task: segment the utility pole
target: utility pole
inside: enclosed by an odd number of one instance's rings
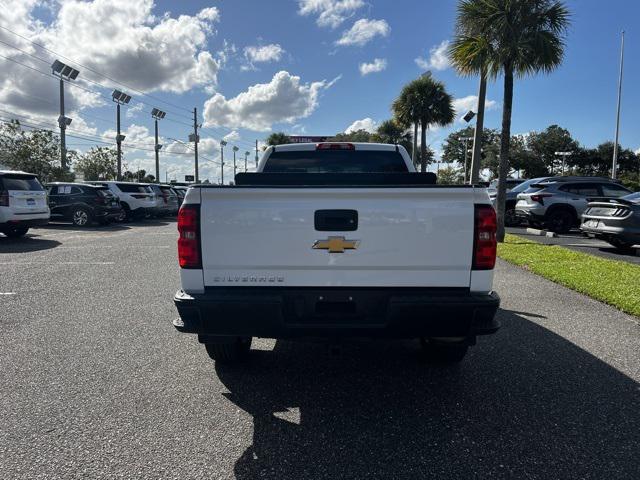
[[[237,173],[236,156],[236,152],[240,149],[236,146],[233,146],[232,151],[233,149],[233,164],[234,178],[234,182],[235,180],[235,176]]]
[[[198,133],[197,112],[197,108],[194,107],[194,130],[193,139],[194,143],[195,161],[195,182],[199,184],[199,174],[198,153],[198,146],[199,138]]]
[[[66,127],[70,125],[72,121],[72,119],[65,116],[64,95],[64,81],[75,80],[79,73],[79,71],[57,60],[51,65],[53,75],[59,77],[60,107],[60,114],[58,118],[58,122],[60,130],[61,148],[61,167],[63,171],[67,171],[66,144]]]
[[[117,180],[122,180],[122,150],[121,145],[125,138],[125,136],[121,134],[121,105],[127,105],[132,97],[118,90],[114,90],[112,93],[112,99],[117,105],[116,113],[117,133],[116,137],[117,149]]]
[[[247,159],[250,153],[251,152],[247,151],[245,152],[244,167],[244,173],[247,173]]]
[[[156,183],[160,183],[159,151],[162,147],[162,145],[158,143],[159,138],[158,131],[158,120],[162,119],[166,116],[166,112],[164,112],[156,108],[153,108],[151,114],[154,119],[155,135],[155,173],[156,171],[155,179]]]
[[[221,140],[220,144],[221,148],[221,185],[224,185],[224,148],[227,144],[226,140]]]
[[[614,147],[611,177],[616,180],[617,176],[618,150],[620,120],[621,102],[623,72],[624,54],[624,31],[621,32],[621,52],[620,61],[619,78],[618,87],[617,108],[616,125]]]
[[[258,141],[256,138],[255,145],[255,160],[256,170],[258,167]]]

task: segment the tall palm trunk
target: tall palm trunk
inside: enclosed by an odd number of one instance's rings
[[[413,122],[413,135],[412,156],[412,161],[415,167],[416,164],[417,148],[417,146],[418,126],[417,122]]]
[[[421,150],[420,148],[421,154],[421,172],[424,173],[426,172],[426,132],[427,126],[426,121],[421,121]]]
[[[513,68],[511,64],[504,64],[504,87],[503,108],[501,137],[500,154],[498,175],[499,181],[497,195],[497,215],[498,219],[497,234],[497,238],[498,242],[503,242],[505,235],[504,221],[506,192],[506,180],[508,176],[509,168],[510,126],[511,128],[511,123],[513,92]]]

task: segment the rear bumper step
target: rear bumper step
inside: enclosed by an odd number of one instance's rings
[[[411,338],[424,336],[443,337],[469,337],[493,333],[501,327],[494,316],[501,301],[496,293],[484,294],[471,293],[466,289],[374,288],[345,288],[245,287],[227,288],[210,288],[203,294],[188,294],[179,290],[174,299],[180,318],[174,321],[175,328],[181,332],[198,334],[204,336],[252,336],[270,338],[284,338],[313,336],[326,337],[342,337],[361,336],[397,338]]]

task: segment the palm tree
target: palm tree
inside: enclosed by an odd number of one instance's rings
[[[434,79],[428,71],[417,79],[404,86],[400,95],[394,104],[394,110],[400,111],[405,118],[411,118],[414,124],[419,122],[421,134],[421,149],[420,156],[421,172],[426,172],[427,155],[426,132],[429,126],[446,126],[453,122],[455,115],[452,98],[446,91],[443,83]]]
[[[410,91],[406,86],[402,90],[398,98],[392,103],[392,110],[394,114],[394,121],[406,129],[413,128],[412,145],[411,155],[413,164],[416,165],[417,147],[418,120],[415,114],[415,105],[416,103],[413,97],[414,92]]]
[[[274,132],[269,135],[266,140],[266,144],[269,145],[275,145],[286,144],[290,143],[290,141],[288,135],[283,132]]]
[[[498,212],[498,227],[497,238],[500,242],[504,241],[504,220],[506,189],[506,179],[508,175],[510,138],[514,76],[520,77],[541,72],[550,73],[562,63],[570,13],[561,0],[461,0],[458,10],[458,23],[464,26],[461,31],[482,38],[485,71],[489,78],[495,78],[499,75],[504,75],[504,91],[497,202]]]

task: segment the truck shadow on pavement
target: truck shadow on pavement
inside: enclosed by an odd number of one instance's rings
[[[328,357],[325,345],[277,341],[274,351],[253,351],[251,360],[242,366],[215,365],[219,378],[229,390],[228,399],[254,417],[253,443],[235,463],[235,474],[239,479],[371,478],[639,478],[638,456],[640,441],[640,391],[638,383],[567,340],[513,312],[500,311],[503,327],[493,338],[482,338],[459,367],[430,366],[422,361],[417,342],[372,342],[345,346],[341,357]]]

